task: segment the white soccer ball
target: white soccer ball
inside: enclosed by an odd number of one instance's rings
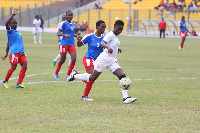
[[[130,79],[125,77],[126,78],[123,78],[121,79],[119,84],[120,88],[125,89],[123,90],[127,90],[131,88],[132,83]]]

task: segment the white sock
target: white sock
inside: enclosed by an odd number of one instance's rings
[[[61,57],[61,55],[59,53],[56,58],[54,60],[56,63]]]
[[[34,40],[34,44],[36,41],[36,35],[34,35],[34,39],[33,37]]]
[[[91,74],[85,73],[83,74],[78,74],[74,75],[74,78],[77,79],[88,81],[89,81],[89,78]]]
[[[39,42],[41,42],[42,36],[42,34],[40,34],[39,38]]]
[[[69,53],[69,58],[68,59],[69,63],[68,61],[68,66],[70,66],[71,61],[71,57]]]
[[[128,96],[128,90],[125,90],[121,89],[122,91],[123,98],[127,98]]]

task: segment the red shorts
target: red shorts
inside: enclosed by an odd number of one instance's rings
[[[59,48],[60,54],[67,54],[68,51],[68,53],[72,52],[76,52],[76,48],[75,45],[72,46],[60,45],[59,44]]]
[[[21,53],[16,53],[14,54],[10,54],[9,56],[9,60],[11,64],[16,64],[20,63],[21,64],[25,62],[27,62],[27,60],[25,54]]]
[[[85,67],[86,71],[87,71],[94,68],[93,61],[94,63],[94,59],[90,59],[85,56],[83,58],[83,63]]]
[[[186,36],[187,32],[185,31],[180,31],[180,35],[182,38],[186,38]]]

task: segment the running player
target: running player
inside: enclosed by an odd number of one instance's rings
[[[72,11],[67,11],[66,14],[66,20],[62,25],[60,29],[58,30],[57,35],[60,36],[64,36],[61,40],[60,42],[59,49],[61,56],[61,58],[57,65],[55,73],[53,75],[55,80],[59,80],[58,73],[59,72],[62,65],[65,62],[66,58],[67,51],[70,55],[72,60],[69,66],[68,71],[66,75],[66,79],[69,76],[73,69],[75,65],[76,59],[76,49],[75,44],[74,37],[78,37],[77,36],[75,33],[75,25],[72,21],[73,17],[73,15]]]
[[[97,58],[103,50],[103,48],[100,44],[104,37],[103,34],[105,30],[106,26],[105,22],[101,20],[100,20],[96,22],[96,32],[89,34],[85,35],[83,38],[83,40],[81,36],[78,36],[77,39],[77,46],[80,47],[86,44],[88,44],[88,50],[83,58],[83,63],[85,67],[87,73],[92,74],[94,67],[93,63]],[[83,95],[82,98],[84,100],[92,101],[94,99],[90,99],[88,96],[94,82],[95,81],[89,81],[84,83],[86,83],[86,85],[85,90]]]
[[[60,53],[59,53],[56,58],[52,60],[52,65],[51,65],[53,68],[56,64],[56,63],[61,57]],[[62,18],[62,23],[61,21],[58,25],[58,31],[60,29],[62,25],[66,20],[66,15],[63,15]],[[71,57],[69,53],[68,63],[68,67],[69,66],[71,62]],[[58,36],[58,40],[59,44],[60,42],[63,37],[64,36]]]
[[[39,19],[39,15],[36,15],[34,20],[33,21],[33,25],[34,25],[33,29],[34,39],[33,37],[34,41],[34,44],[37,44],[36,39],[37,34],[41,35],[39,37],[39,43],[42,44],[41,39],[42,41],[42,28],[40,27],[41,23],[41,20]]]
[[[8,40],[6,51],[6,54],[1,58],[4,60],[5,60],[9,51],[9,55],[11,66],[9,70],[8,70],[5,78],[2,84],[5,88],[9,88],[8,85],[8,81],[12,74],[16,69],[18,63],[20,63],[20,64],[22,67],[19,73],[19,76],[18,81],[16,85],[16,88],[25,88],[25,86],[21,84],[24,78],[26,70],[27,70],[27,62],[24,49],[22,38],[21,34],[16,30],[17,28],[17,23],[16,19],[12,18],[17,14],[18,14],[18,9],[16,9],[14,8],[13,12],[9,19],[6,21],[5,25],[6,25]]]
[[[182,37],[182,41],[180,45],[179,44],[179,49],[182,50],[184,45],[184,42],[186,38],[187,32],[189,32],[191,34],[187,28],[186,27],[185,16],[182,16],[181,21],[179,21],[180,31],[180,36]]]
[[[104,52],[103,52],[98,56],[94,63],[94,70],[92,74],[76,74],[74,71],[67,79],[68,82],[73,80],[75,79],[79,79],[89,81],[95,81],[104,70],[106,67],[109,70],[121,80],[121,79],[126,77],[125,73],[124,72],[117,62],[117,53],[120,52],[120,53],[122,52],[120,48],[119,47],[120,43],[117,37],[122,31],[124,26],[124,22],[120,20],[117,20],[114,25],[114,27],[113,31],[111,31],[105,36],[100,45],[104,48]],[[134,98],[128,97],[128,90],[125,90],[121,89],[123,97],[123,103],[131,103],[137,100],[137,98]]]

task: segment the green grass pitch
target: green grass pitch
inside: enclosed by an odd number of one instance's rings
[[[200,51],[200,39],[186,39],[185,46],[185,51],[177,50],[181,40],[180,38],[169,38],[163,39],[147,37],[133,37],[119,36],[121,43],[120,47],[123,52],[118,55],[118,62],[126,74],[132,81],[132,87],[129,91],[129,95],[139,99],[134,103],[126,105],[122,103],[122,96],[118,79],[111,72],[107,71],[103,72],[94,84],[89,96],[95,100],[91,101],[82,101],[81,98],[86,84],[78,80],[71,82],[66,82],[65,75],[68,68],[68,59],[63,66],[59,74],[60,81],[55,81],[53,77],[56,68],[51,66],[52,59],[56,57],[59,52],[57,38],[56,34],[50,33],[44,33],[42,40],[43,44],[33,44],[33,36],[31,32],[21,32],[22,35],[28,62],[28,69],[23,84],[27,87],[24,89],[15,88],[15,86],[20,69],[20,65],[18,65],[9,82],[9,89],[5,89],[1,84],[0,89],[0,132],[4,133],[29,132],[64,132],[77,132],[102,133],[100,132],[121,133],[135,132],[139,133],[150,132],[164,133],[175,132],[189,132],[194,133],[200,132]],[[77,49],[77,60],[75,68],[82,73],[86,72],[82,63],[82,58],[87,49],[87,45]],[[0,31],[0,56],[4,56],[7,40],[6,31]],[[0,80],[3,80],[10,65],[8,58],[4,61],[0,61]]]

